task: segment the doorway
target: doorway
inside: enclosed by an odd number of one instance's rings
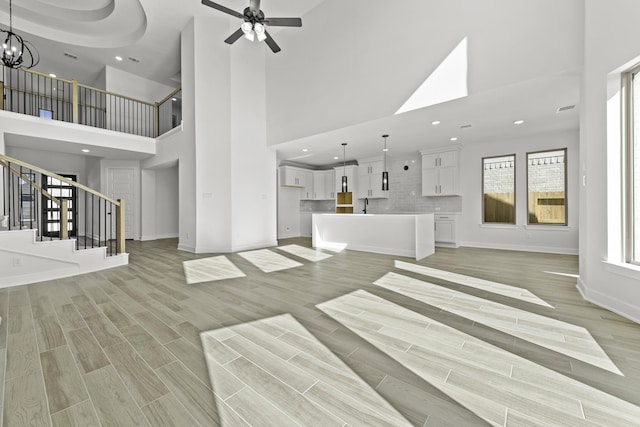
[[[67,200],[68,207],[66,224],[69,237],[73,237],[77,236],[77,188],[65,182],[53,177],[42,175],[42,189],[54,197],[61,200]],[[60,237],[60,207],[51,200],[43,196],[41,200],[43,208],[42,211],[42,235],[46,237]],[[77,175],[60,174],[61,176],[73,181],[77,181]]]

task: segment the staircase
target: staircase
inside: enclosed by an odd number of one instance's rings
[[[128,255],[125,251],[124,230],[124,203],[119,200],[113,200],[87,187],[66,178],[18,160],[0,154],[0,268],[0,288],[62,278],[128,264]],[[47,190],[47,183],[52,183],[51,192]]]

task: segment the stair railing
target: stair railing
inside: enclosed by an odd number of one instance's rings
[[[3,172],[0,176],[0,229],[36,229],[38,240],[65,239],[76,239],[76,249],[82,249],[105,246],[107,255],[125,253],[125,204],[123,200],[114,200],[84,185],[78,183],[68,178],[16,159],[0,154],[0,166]]]

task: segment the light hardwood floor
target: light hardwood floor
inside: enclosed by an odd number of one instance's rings
[[[351,251],[335,253],[309,251],[310,239],[281,240],[281,247],[255,253],[195,255],[175,250],[178,241],[128,242],[130,266],[66,279],[0,290],[0,377],[3,426],[106,426],[387,425],[391,426],[542,425],[640,425],[640,326],[582,300],[575,288],[578,257],[465,248],[441,249],[419,263],[411,259]]]

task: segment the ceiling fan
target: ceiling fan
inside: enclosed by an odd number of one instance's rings
[[[260,41],[264,41],[274,53],[278,53],[281,49],[266,30],[265,25],[274,26],[297,27],[301,27],[302,23],[301,18],[266,18],[262,10],[260,10],[260,0],[250,0],[250,6],[244,9],[243,13],[238,12],[208,0],[202,0],[202,4],[244,20],[240,28],[224,41],[231,45],[244,35],[248,39],[252,41],[256,38]]]

